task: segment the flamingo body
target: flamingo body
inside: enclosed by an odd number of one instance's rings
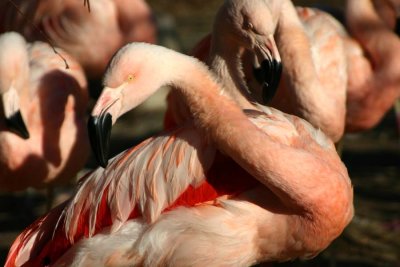
[[[378,1],[364,0],[359,2],[350,0],[346,4],[345,17],[346,15],[346,24],[349,34],[345,36],[347,60],[349,63],[348,71],[351,75],[348,82],[347,101],[346,132],[355,132],[370,129],[378,124],[379,122],[400,96],[400,84],[399,57],[398,52],[400,48],[400,41],[394,30],[396,24],[397,12],[400,3],[397,1]]]
[[[107,64],[113,55],[120,47],[129,42],[136,41],[156,42],[155,24],[149,7],[144,0],[108,0],[90,1],[90,14],[80,1],[71,0],[53,1],[30,1],[12,0],[25,15],[23,19],[15,7],[8,0],[0,4],[0,19],[2,23],[2,31],[17,31],[24,35],[29,41],[40,40],[47,41],[44,35],[48,36],[54,45],[63,49],[76,58],[83,67],[90,78],[99,78],[103,74]],[[43,34],[38,29],[43,30]]]
[[[398,1],[373,1],[369,0],[355,1],[350,0],[346,2],[345,11],[340,17],[346,18],[346,22],[342,21],[343,25],[331,18],[338,35],[343,39],[347,73],[346,92],[346,109],[345,132],[357,132],[370,129],[377,125],[400,96],[398,53],[399,45],[399,39],[394,31],[396,24]],[[325,28],[323,24],[315,24],[317,29]],[[314,9],[307,9],[312,12],[323,13]],[[305,18],[302,14],[300,17],[304,23]],[[320,73],[330,73],[324,71]]]

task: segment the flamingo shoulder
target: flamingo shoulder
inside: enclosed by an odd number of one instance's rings
[[[310,123],[296,116],[284,113],[274,108],[268,107],[261,105],[257,105],[260,111],[249,110],[245,111],[250,120],[266,134],[271,138],[282,144],[290,146],[295,146],[301,139],[302,143],[315,143],[324,149],[335,149],[331,140],[319,129],[314,128]],[[311,142],[307,142],[308,139]]]

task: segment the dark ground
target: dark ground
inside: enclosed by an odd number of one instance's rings
[[[362,134],[348,135],[344,138],[343,160],[348,169],[354,185],[356,214],[352,222],[344,232],[328,249],[313,260],[305,261],[298,261],[282,264],[276,264],[276,266],[292,266],[371,267],[376,266],[389,267],[400,266],[400,139],[396,129],[394,114],[392,110],[379,126],[373,130]],[[219,5],[223,1],[219,0],[150,0],[149,2],[155,10],[157,19],[160,25],[160,43],[171,48],[186,52],[203,36],[210,30],[214,15]],[[45,210],[45,192],[31,189],[26,192],[10,194],[0,194],[0,262],[4,262],[10,245],[18,233],[27,226]],[[161,127],[164,105],[165,90],[140,108],[121,119],[113,130],[112,141],[113,154],[158,131]],[[61,198],[73,190],[73,185],[55,189],[55,197]],[[88,169],[94,168],[94,162],[91,158],[87,165]],[[319,1],[294,1],[300,4],[305,2],[310,5]],[[343,1],[330,1],[339,6]]]

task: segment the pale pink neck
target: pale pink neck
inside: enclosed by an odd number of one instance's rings
[[[251,122],[236,103],[228,97],[221,94],[222,87],[216,81],[206,67],[198,64],[193,60],[188,60],[187,56],[181,60],[175,59],[171,62],[179,62],[173,69],[175,78],[170,82],[176,90],[180,91],[186,103],[194,117],[194,123],[222,152],[233,159],[255,178],[264,184],[281,199],[282,203],[290,210],[294,211],[314,209],[309,204],[313,201],[307,197],[308,181],[313,184],[315,182],[304,178],[303,183],[293,182],[299,177],[308,177],[315,163],[312,155],[284,146],[261,131]],[[297,176],[283,174],[287,172],[286,160],[291,157],[291,168],[298,170]],[[270,175],[273,173],[278,175]]]
[[[312,85],[316,75],[315,67],[312,60],[311,50],[311,46],[307,37],[303,26],[293,5],[289,2],[285,2],[282,6],[282,8],[279,19],[276,35],[277,41],[283,64],[284,71],[288,76],[292,77],[291,81],[296,81],[296,88],[302,88],[302,90],[296,90],[293,92],[295,97],[301,106],[303,103],[304,99],[302,99],[301,91],[307,91],[312,89]]]
[[[244,48],[239,47],[236,41],[232,40],[225,41],[219,39],[223,38],[214,34],[212,37],[211,43],[210,54],[207,62],[208,64],[223,84],[227,94],[233,98],[243,109],[254,109],[254,105],[250,102],[254,99],[250,94],[244,79],[244,74],[242,70],[241,57]]]
[[[277,29],[275,36],[283,64],[283,75],[290,99],[294,114],[307,120],[313,125],[326,131],[325,127],[323,127],[326,116],[325,111],[332,110],[331,108],[322,106],[325,102],[319,100],[324,99],[325,95],[320,85],[317,71],[312,56],[311,45],[309,39],[293,5],[290,1],[284,0],[279,18]]]

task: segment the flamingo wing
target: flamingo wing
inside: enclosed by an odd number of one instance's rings
[[[190,185],[194,187],[200,185],[205,178],[205,173],[211,166],[214,160],[215,150],[198,132],[194,127],[183,127],[166,134],[162,134],[153,138],[148,139],[137,146],[122,153],[112,159],[110,166],[106,169],[99,168],[81,182],[79,189],[65,210],[65,229],[67,237],[73,242],[77,232],[78,226],[82,221],[82,216],[87,217],[88,236],[95,234],[97,221],[104,219],[97,216],[102,213],[101,209],[105,206],[109,209],[112,226],[112,231],[116,231],[126,221],[133,216],[133,210],[140,214],[149,222],[156,220],[163,210],[171,205]]]
[[[164,134],[150,138],[138,145],[121,153],[112,159],[108,169],[99,168],[82,178],[75,196],[35,222],[18,236],[11,248],[6,266],[22,265],[47,259],[53,263],[59,257],[75,242],[84,236],[90,237],[102,229],[111,225],[111,232],[116,231],[129,219],[140,216],[150,222],[156,220],[163,210],[171,206],[188,187],[196,187],[203,183],[207,171],[211,166],[214,160],[216,149],[192,126],[186,126]]]

